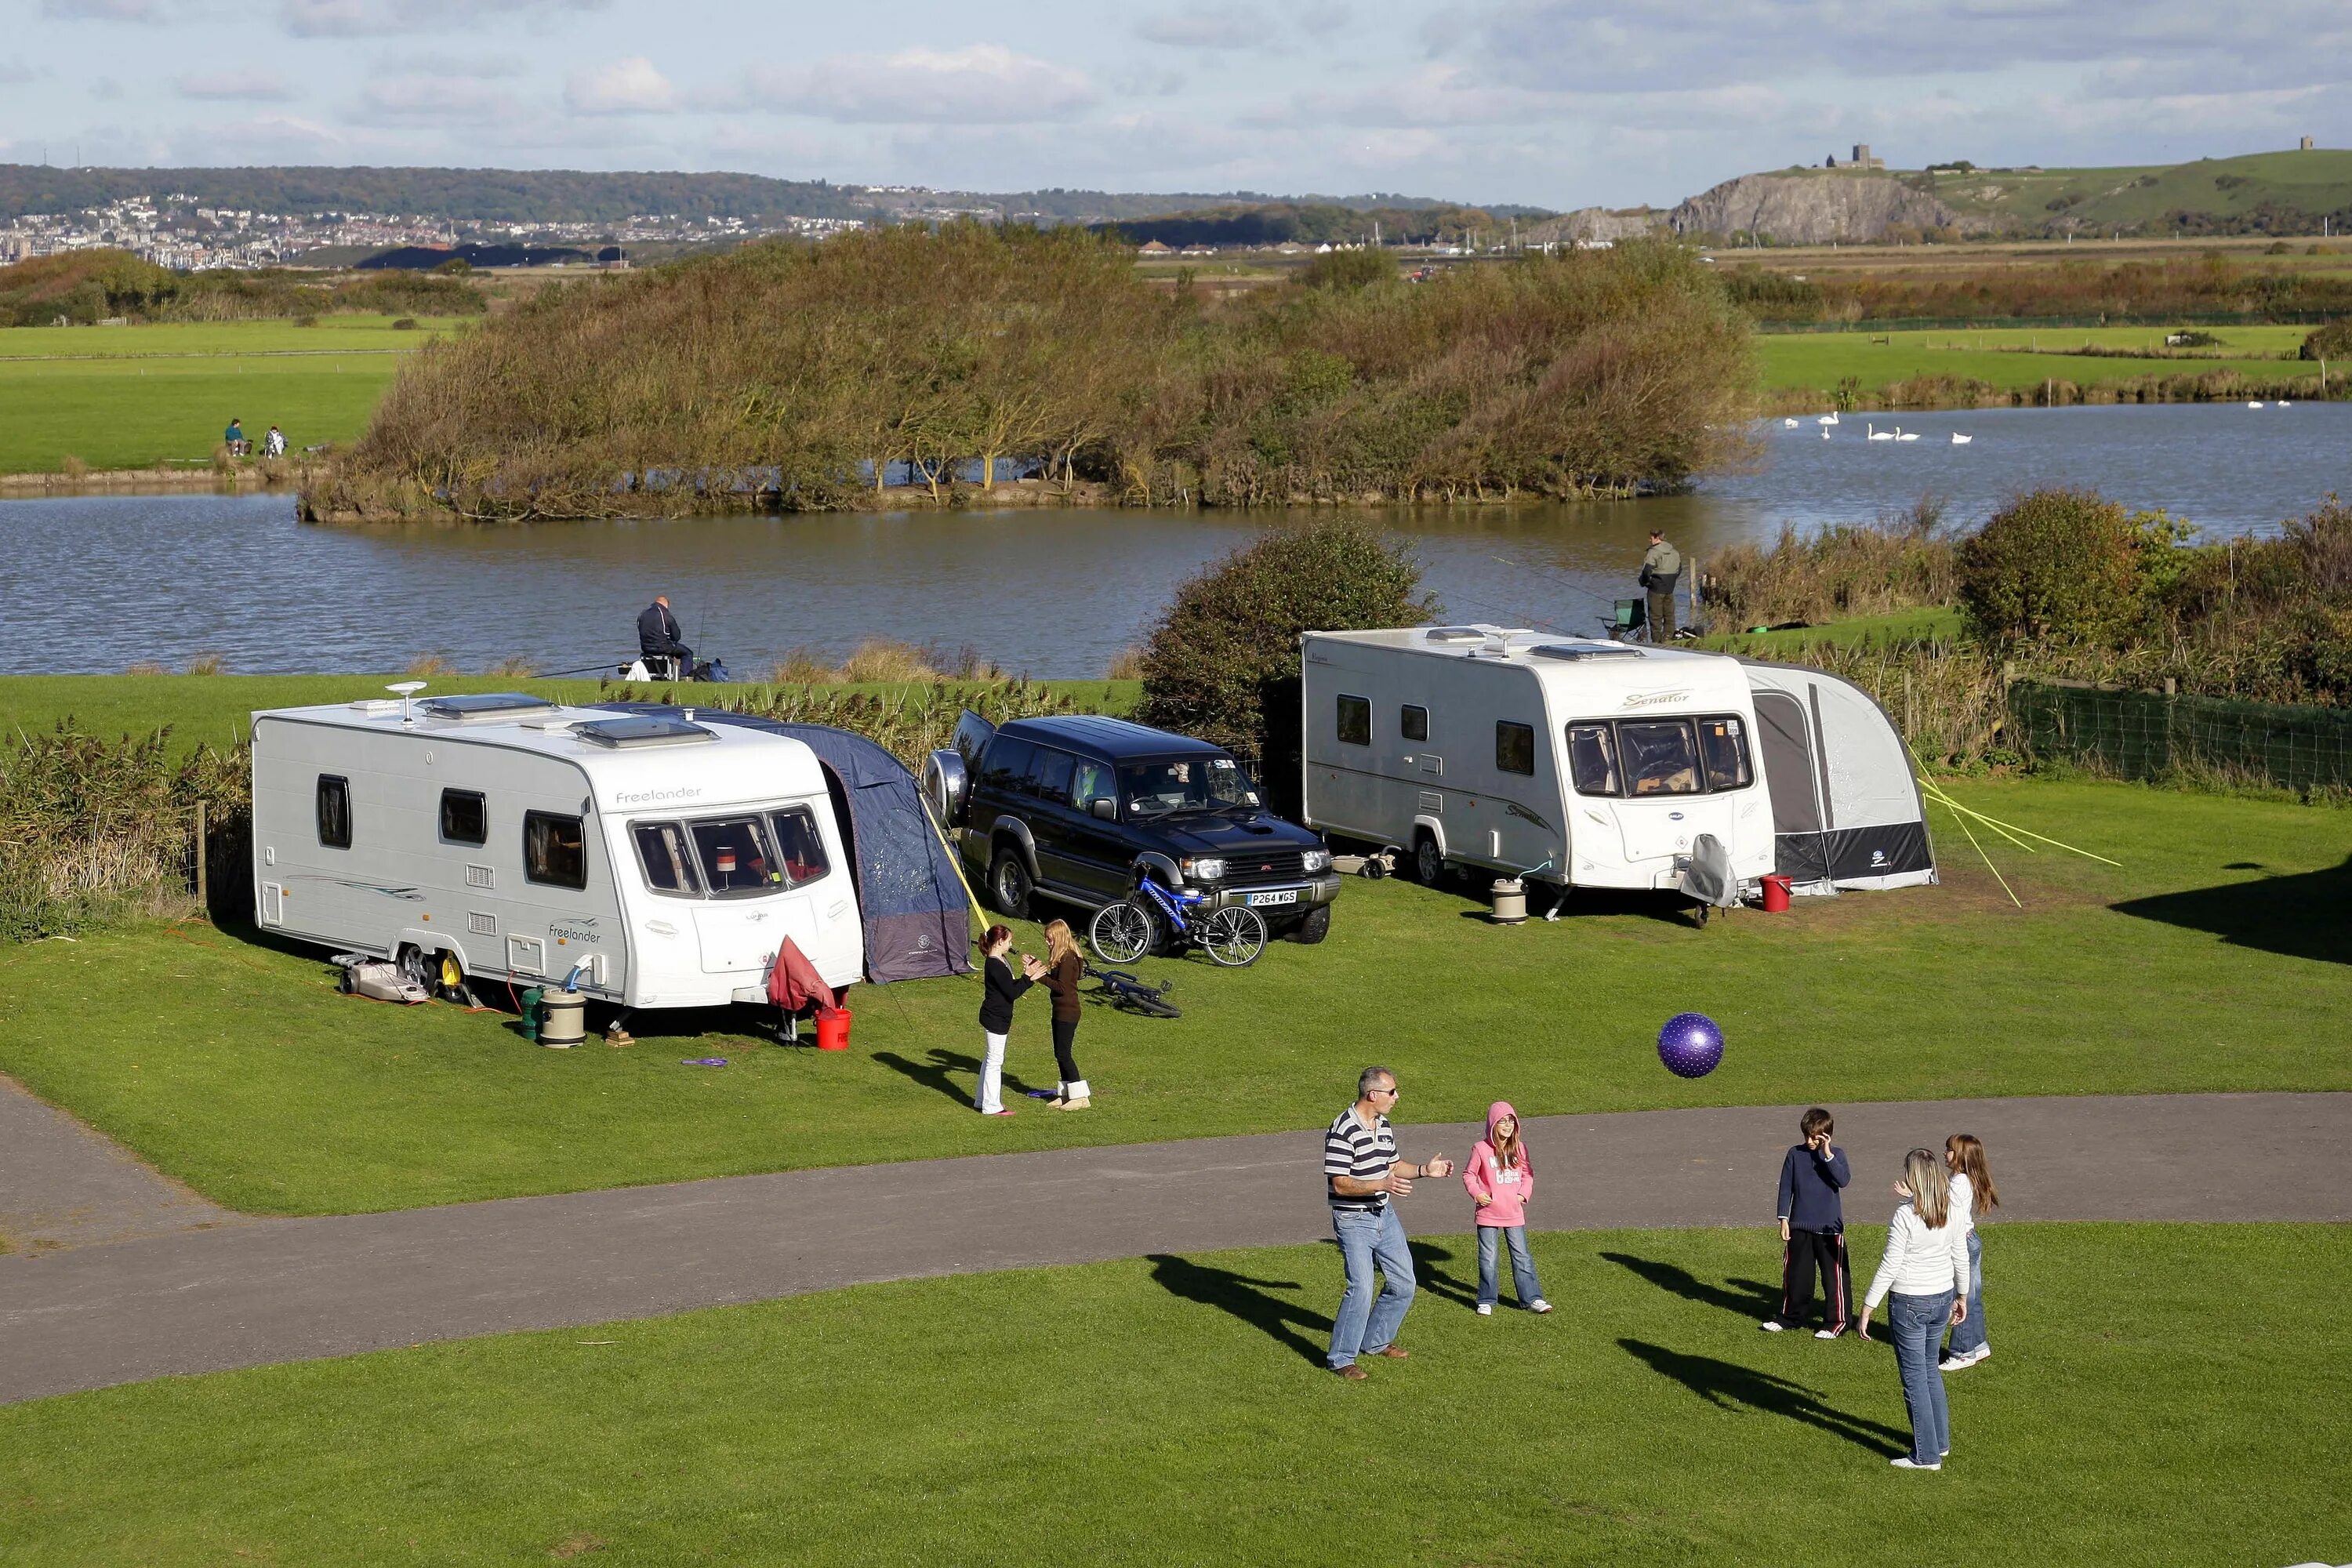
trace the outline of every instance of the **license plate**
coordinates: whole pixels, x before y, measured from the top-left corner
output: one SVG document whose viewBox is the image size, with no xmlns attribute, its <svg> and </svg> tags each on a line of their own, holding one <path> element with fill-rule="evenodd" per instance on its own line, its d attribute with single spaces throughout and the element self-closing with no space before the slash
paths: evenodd
<svg viewBox="0 0 2352 1568">
<path fill-rule="evenodd" d="M 1246 902 L 1249 907 L 1266 907 L 1295 904 L 1299 895 L 1296 889 L 1279 891 L 1263 892 L 1247 895 Z"/>
</svg>

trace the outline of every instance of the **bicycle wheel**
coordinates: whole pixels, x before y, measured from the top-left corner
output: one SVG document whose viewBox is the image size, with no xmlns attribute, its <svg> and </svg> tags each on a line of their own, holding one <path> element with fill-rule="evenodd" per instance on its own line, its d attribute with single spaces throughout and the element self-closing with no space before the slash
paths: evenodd
<svg viewBox="0 0 2352 1568">
<path fill-rule="evenodd" d="M 1267 926 L 1256 910 L 1244 907 L 1232 906 L 1213 911 L 1200 925 L 1200 942 L 1213 962 L 1221 966 L 1235 967 L 1252 964 L 1264 950 L 1267 938 Z"/>
<path fill-rule="evenodd" d="M 1157 923 L 1150 910 L 1133 899 L 1108 905 L 1097 912 L 1089 927 L 1089 941 L 1097 956 L 1108 963 L 1121 963 L 1133 962 L 1150 952 L 1155 943 Z"/>
</svg>

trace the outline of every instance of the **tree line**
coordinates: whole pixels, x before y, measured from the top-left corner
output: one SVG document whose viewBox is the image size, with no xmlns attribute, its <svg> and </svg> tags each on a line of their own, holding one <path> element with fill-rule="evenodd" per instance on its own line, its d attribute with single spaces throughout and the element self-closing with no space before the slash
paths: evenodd
<svg viewBox="0 0 2352 1568">
<path fill-rule="evenodd" d="M 388 270 L 360 278 L 326 279 L 315 272 L 275 268 L 178 273 L 118 249 L 91 247 L 0 267 L 0 326 L 86 325 L 116 317 L 134 321 L 220 321 L 292 318 L 331 313 L 457 316 L 480 314 L 487 307 L 482 294 L 458 278 Z"/>
<path fill-rule="evenodd" d="M 1283 244 L 1362 244 L 1374 240 L 1402 243 L 1456 242 L 1476 233 L 1495 234 L 1499 226 L 1495 216 L 1483 209 L 1444 204 L 1361 208 L 1339 204 L 1277 204 L 1232 205 L 1095 225 L 1096 229 L 1132 246 L 1154 241 L 1170 246 L 1257 247 Z"/>
<path fill-rule="evenodd" d="M 1483 267 L 1418 285 L 1360 252 L 1325 257 L 1289 283 L 1230 298 L 1149 287 L 1121 248 L 1082 232 L 968 225 L 856 232 L 816 245 L 772 241 L 633 274 L 562 284 L 409 360 L 361 440 L 308 501 L 314 514 L 580 517 L 656 514 L 764 504 L 810 510 L 879 504 L 895 483 L 944 503 L 1018 473 L 1047 479 L 1066 494 L 1141 504 L 1271 505 L 1629 493 L 1681 484 L 1736 439 L 1755 384 L 1748 327 L 1715 279 L 1679 247 L 1654 244 Z"/>
</svg>

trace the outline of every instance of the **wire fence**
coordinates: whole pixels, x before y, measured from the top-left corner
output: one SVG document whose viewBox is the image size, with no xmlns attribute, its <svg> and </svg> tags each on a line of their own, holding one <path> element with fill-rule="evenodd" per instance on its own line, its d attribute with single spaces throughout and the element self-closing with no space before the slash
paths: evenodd
<svg viewBox="0 0 2352 1568">
<path fill-rule="evenodd" d="M 1882 334 L 1894 331 L 1991 330 L 2062 330 L 2108 327 L 2151 328 L 2197 326 L 2319 325 L 2338 319 L 2342 312 L 2317 310 L 2272 310 L 2252 312 L 2188 312 L 2089 314 L 2033 317 L 1967 317 L 1864 319 L 1853 321 L 1758 321 L 1756 330 L 1764 334 L 1868 333 Z"/>
<path fill-rule="evenodd" d="M 2068 761 L 2131 780 L 2208 777 L 2221 782 L 2265 784 L 2298 792 L 2352 787 L 2352 709 L 2263 703 L 2203 697 L 2147 693 L 2050 682 L 2016 682 L 2009 688 L 2008 701 L 2015 731 L 2028 755 L 2038 760 Z"/>
</svg>

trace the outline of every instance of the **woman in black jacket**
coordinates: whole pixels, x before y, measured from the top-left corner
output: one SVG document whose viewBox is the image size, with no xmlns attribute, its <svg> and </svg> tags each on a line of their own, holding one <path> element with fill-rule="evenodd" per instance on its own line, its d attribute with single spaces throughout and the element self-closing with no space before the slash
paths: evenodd
<svg viewBox="0 0 2352 1568">
<path fill-rule="evenodd" d="M 1007 958 L 1013 933 L 1001 923 L 989 928 L 982 939 L 984 992 L 979 1020 L 984 1033 L 985 1048 L 975 1107 L 983 1115 L 1009 1117 L 1016 1113 L 1003 1107 L 1001 1099 L 1002 1072 L 1015 1003 L 1045 972 L 1032 955 L 1022 958 L 1024 977 L 1016 979 Z"/>
</svg>

